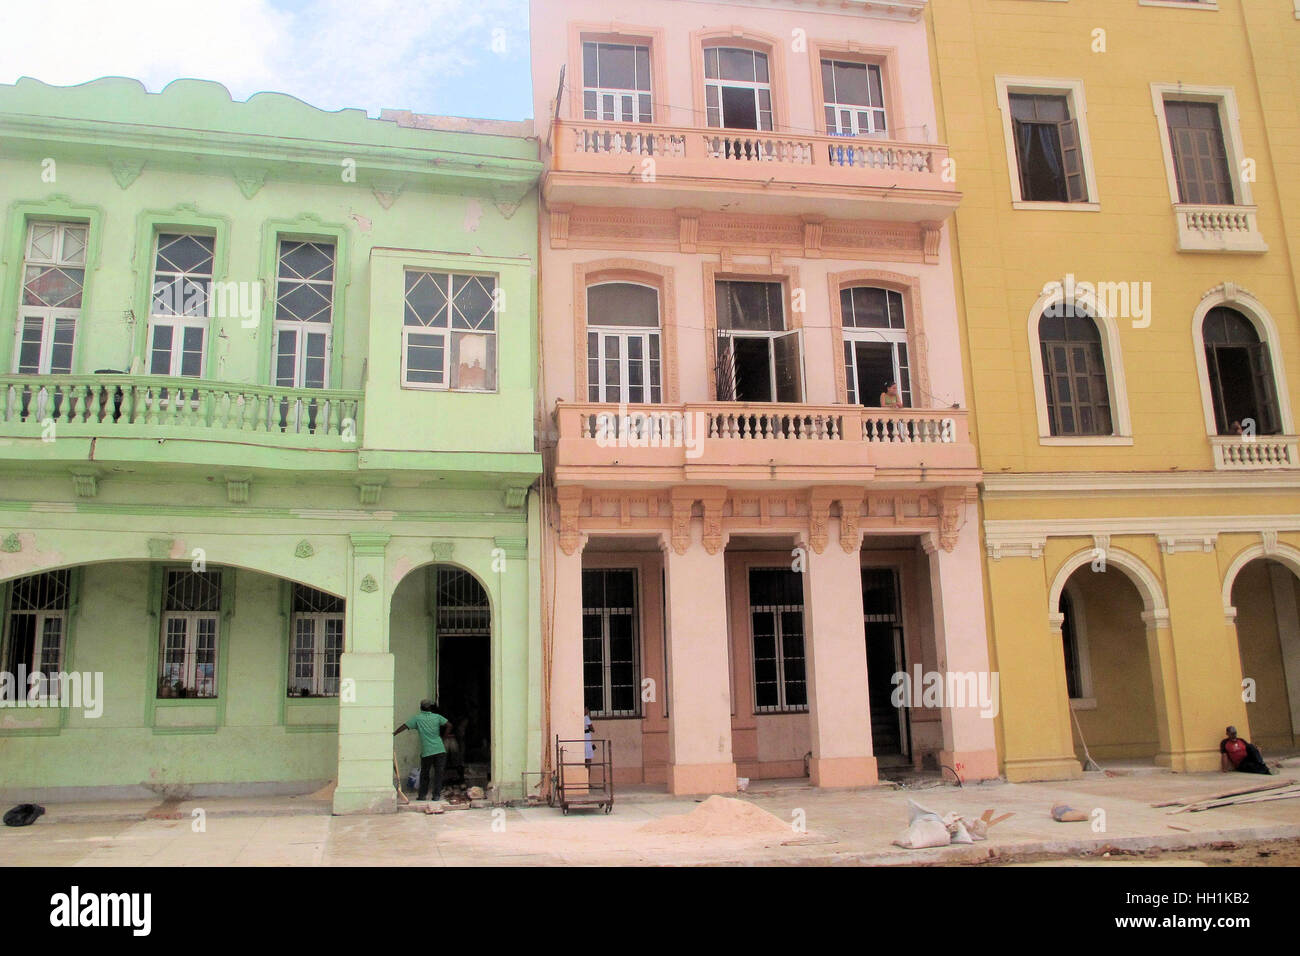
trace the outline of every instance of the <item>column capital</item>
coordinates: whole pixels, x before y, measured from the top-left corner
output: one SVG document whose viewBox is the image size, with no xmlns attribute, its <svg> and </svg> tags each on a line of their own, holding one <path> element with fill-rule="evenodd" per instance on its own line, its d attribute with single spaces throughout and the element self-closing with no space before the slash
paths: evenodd
<svg viewBox="0 0 1300 956">
<path fill-rule="evenodd" d="M 354 554 L 362 555 L 381 556 L 385 553 L 386 547 L 391 539 L 391 535 L 387 533 L 354 532 L 350 534 L 350 538 Z"/>
</svg>

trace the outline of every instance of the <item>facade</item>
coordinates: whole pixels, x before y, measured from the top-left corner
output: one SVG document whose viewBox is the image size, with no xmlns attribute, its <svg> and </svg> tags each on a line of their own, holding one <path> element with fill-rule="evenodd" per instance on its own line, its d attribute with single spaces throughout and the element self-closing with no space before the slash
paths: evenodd
<svg viewBox="0 0 1300 956">
<path fill-rule="evenodd" d="M 59 90 L 29 79 L 0 89 L 0 206 L 3 210 L 0 341 L 8 366 L 0 380 L 0 567 L 4 604 L 4 671 L 44 676 L 4 689 L 0 718 L 0 773 L 8 795 L 305 792 L 336 778 L 336 812 L 393 810 L 393 725 L 416 711 L 420 698 L 439 697 L 456 724 L 468 772 L 514 796 L 540 750 L 540 653 L 529 492 L 542 463 L 534 449 L 536 148 L 523 126 L 352 111 L 326 114 L 279 93 L 234 103 L 220 85 L 183 79 L 152 95 L 132 80 L 109 79 Z M 404 768 L 418 756 L 410 734 L 396 741 Z"/>
<path fill-rule="evenodd" d="M 947 221 L 960 200 L 936 124 L 923 0 L 825 6 L 770 0 L 574 0 L 558 6 L 534 0 L 531 20 L 536 124 L 545 162 L 541 209 L 542 433 L 545 458 L 542 621 L 548 666 L 546 740 L 579 738 L 589 710 L 597 737 L 611 739 L 616 781 L 666 786 L 672 793 L 734 792 L 738 777 L 808 777 L 819 787 L 876 783 L 880 765 L 948 767 L 968 780 L 997 775 L 992 709 L 975 700 L 990 679 L 976 505 L 979 469 L 968 416 Z M 922 706 L 895 706 L 898 674 L 962 674 L 958 695 Z"/>
<path fill-rule="evenodd" d="M 1077 776 L 1085 742 L 1093 758 L 1151 761 L 1178 771 L 1217 770 L 1224 727 L 1231 723 L 1268 753 L 1296 747 L 1300 709 L 1300 447 L 1294 415 L 1300 366 L 1300 178 L 1297 173 L 1300 14 L 1292 0 L 1013 2 L 1002 0 L 937 0 L 929 5 L 941 130 L 951 149 L 964 199 L 955 219 L 955 247 L 984 482 L 982 500 L 990 633 L 1004 697 L 998 729 L 1003 771 L 1012 781 Z"/>
</svg>

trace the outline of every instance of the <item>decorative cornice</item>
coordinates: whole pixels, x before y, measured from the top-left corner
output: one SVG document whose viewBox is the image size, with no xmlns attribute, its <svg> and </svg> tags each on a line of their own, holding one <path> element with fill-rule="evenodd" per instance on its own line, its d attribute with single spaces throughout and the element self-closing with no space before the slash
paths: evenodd
<svg viewBox="0 0 1300 956">
<path fill-rule="evenodd" d="M 450 562 L 453 558 L 455 549 L 455 542 L 450 540 L 436 540 L 431 543 L 431 551 L 436 561 L 440 563 Z"/>
<path fill-rule="evenodd" d="M 79 469 L 71 472 L 75 495 L 80 498 L 93 498 L 97 496 L 98 488 L 97 484 L 98 472 L 94 470 Z"/>
<path fill-rule="evenodd" d="M 251 489 L 251 474 L 233 474 L 225 476 L 228 501 L 233 504 L 243 504 L 249 501 Z"/>
<path fill-rule="evenodd" d="M 1166 534 L 1158 536 L 1158 543 L 1161 552 L 1165 554 L 1175 554 L 1183 552 L 1190 552 L 1213 553 L 1217 539 L 1217 534 L 1196 535 L 1192 534 Z"/>
<path fill-rule="evenodd" d="M 1041 559 L 1046 541 L 1046 536 L 1030 536 L 1018 538 L 1005 538 L 996 540 L 986 539 L 986 553 L 991 560 L 999 560 L 1003 558 L 1026 557 L 1033 559 Z"/>
</svg>

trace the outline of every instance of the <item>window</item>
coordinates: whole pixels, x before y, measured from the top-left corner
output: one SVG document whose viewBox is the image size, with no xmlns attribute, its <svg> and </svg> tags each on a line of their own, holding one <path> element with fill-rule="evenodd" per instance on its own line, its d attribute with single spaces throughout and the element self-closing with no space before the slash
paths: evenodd
<svg viewBox="0 0 1300 956">
<path fill-rule="evenodd" d="M 1237 310 L 1221 306 L 1210 310 L 1203 321 L 1202 329 L 1212 401 L 1218 435 L 1265 434 L 1279 434 L 1281 424 L 1272 365 L 1267 343 L 1262 341 L 1253 324 Z"/>
<path fill-rule="evenodd" d="M 156 238 L 150 317 L 150 374 L 199 377 L 203 374 L 216 238 L 206 235 L 159 233 Z"/>
<path fill-rule="evenodd" d="M 912 388 L 903 300 L 902 294 L 896 291 L 869 287 L 854 287 L 841 290 L 841 305 L 847 397 L 849 403 L 873 407 L 884 407 L 890 385 L 897 385 L 897 396 L 902 407 L 912 407 Z"/>
<path fill-rule="evenodd" d="M 713 46 L 704 49 L 706 108 L 707 125 L 716 128 L 762 130 L 773 130 L 773 111 L 768 56 L 756 50 Z"/>
<path fill-rule="evenodd" d="M 1052 436 L 1112 435 L 1113 428 L 1104 354 L 1096 321 L 1081 308 L 1058 304 L 1056 308 L 1045 311 L 1039 321 L 1039 338 L 1050 431 Z"/>
<path fill-rule="evenodd" d="M 829 134 L 846 136 L 875 135 L 882 136 L 887 133 L 886 114 L 880 65 L 825 59 L 821 62 L 826 128 Z"/>
<path fill-rule="evenodd" d="M 40 674 L 35 693 L 41 699 L 54 699 L 60 696 L 60 674 L 63 670 L 71 591 L 71 571 L 66 569 L 16 579 L 11 586 L 9 610 L 5 631 L 6 640 L 5 669 L 12 677 L 13 699 L 25 699 L 32 690 L 31 675 Z"/>
<path fill-rule="evenodd" d="M 1087 658 L 1088 650 L 1083 628 L 1081 601 L 1072 591 L 1072 585 L 1067 585 L 1061 592 L 1058 608 L 1062 618 L 1061 632 L 1065 662 L 1068 697 L 1072 700 L 1090 699 L 1092 695 L 1089 664 Z"/>
<path fill-rule="evenodd" d="M 220 621 L 222 576 L 220 571 L 173 570 L 165 570 L 159 664 L 158 698 L 215 698 L 217 694 L 217 647 Z"/>
<path fill-rule="evenodd" d="M 85 223 L 31 221 L 28 228 L 14 365 L 14 371 L 24 374 L 71 374 L 76 330 L 82 307 L 89 226 Z"/>
<path fill-rule="evenodd" d="M 344 599 L 295 583 L 292 595 L 292 643 L 290 651 L 288 697 L 333 697 L 339 695 L 340 659 L 344 649 Z"/>
<path fill-rule="evenodd" d="M 755 710 L 758 714 L 807 710 L 807 698 L 805 663 L 803 600 L 803 575 L 785 568 L 751 568 L 749 572 L 749 609 L 753 641 Z"/>
<path fill-rule="evenodd" d="M 784 289 L 781 283 L 727 280 L 716 282 L 717 348 L 716 391 L 718 401 L 763 402 L 799 402 L 804 400 L 800 330 L 786 331 L 784 319 Z"/>
<path fill-rule="evenodd" d="M 1070 116 L 1069 98 L 1063 94 L 1037 94 L 1009 93 L 1008 100 L 1012 122 L 1022 202 L 1086 202 L 1088 198 L 1081 151 L 1078 121 Z"/>
<path fill-rule="evenodd" d="M 335 244 L 329 241 L 281 239 L 279 243 L 275 319 L 275 356 L 274 373 L 276 386 L 295 388 L 325 388 L 329 380 L 329 359 L 331 347 L 335 260 Z"/>
<path fill-rule="evenodd" d="M 589 286 L 587 292 L 588 401 L 596 402 L 633 403 L 658 403 L 662 401 L 659 291 L 653 287 L 627 282 L 608 282 Z"/>
<path fill-rule="evenodd" d="M 473 391 L 493 391 L 496 387 L 496 278 L 489 276 L 407 270 L 403 332 L 403 384 L 408 387 Z"/>
<path fill-rule="evenodd" d="M 640 715 L 639 649 L 636 571 L 631 569 L 602 569 L 582 571 L 584 703 L 594 717 L 634 717 Z"/>
<path fill-rule="evenodd" d="M 1166 100 L 1164 107 L 1180 202 L 1190 204 L 1231 205 L 1235 202 L 1218 103 Z"/>
<path fill-rule="evenodd" d="M 648 46 L 594 42 L 583 42 L 583 98 L 584 118 L 590 120 L 650 123 L 653 119 L 651 89 L 650 50 Z"/>
</svg>

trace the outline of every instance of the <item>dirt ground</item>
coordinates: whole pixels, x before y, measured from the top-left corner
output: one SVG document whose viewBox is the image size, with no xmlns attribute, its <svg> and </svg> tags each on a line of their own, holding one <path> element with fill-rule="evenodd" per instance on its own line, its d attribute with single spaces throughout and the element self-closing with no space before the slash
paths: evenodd
<svg viewBox="0 0 1300 956">
<path fill-rule="evenodd" d="M 1026 854 L 1006 853 L 976 865 L 995 866 L 1015 865 L 1028 862 L 1043 863 L 1083 860 L 1093 861 L 1103 859 L 1138 859 L 1157 865 L 1175 865 L 1194 861 L 1208 866 L 1227 867 L 1300 867 L 1300 840 L 1276 840 L 1274 841 L 1241 843 L 1221 842 L 1202 847 L 1164 850 L 1155 848 L 1137 851 L 1101 848 L 1095 852 L 1075 854 Z"/>
</svg>

